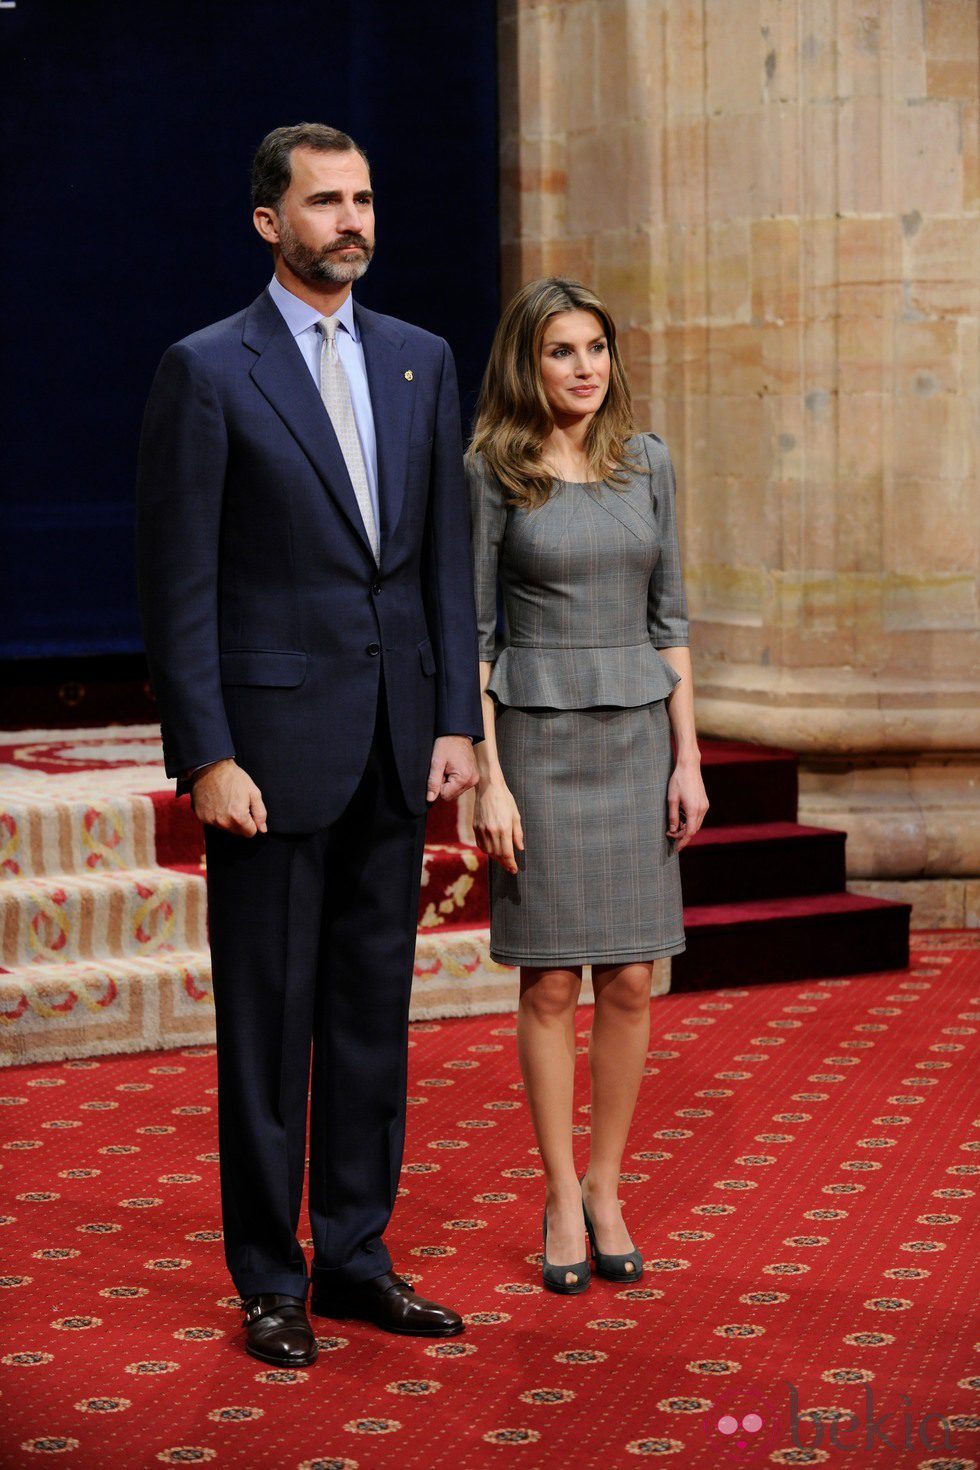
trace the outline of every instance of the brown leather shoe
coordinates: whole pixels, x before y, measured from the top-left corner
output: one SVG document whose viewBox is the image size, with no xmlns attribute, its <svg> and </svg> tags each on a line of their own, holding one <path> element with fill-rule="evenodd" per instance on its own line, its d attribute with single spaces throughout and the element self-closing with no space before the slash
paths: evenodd
<svg viewBox="0 0 980 1470">
<path fill-rule="evenodd" d="M 304 1299 L 291 1295 L 271 1293 L 246 1298 L 244 1324 L 247 1336 L 246 1351 L 254 1357 L 280 1368 L 292 1368 L 306 1366 L 316 1361 L 318 1349 L 306 1312 Z"/>
<path fill-rule="evenodd" d="M 463 1319 L 456 1312 L 418 1296 L 409 1284 L 392 1272 L 365 1281 L 328 1289 L 315 1287 L 310 1307 L 313 1314 L 337 1319 L 356 1318 L 371 1322 L 386 1331 L 398 1334 L 437 1337 L 455 1336 L 464 1331 Z"/>
</svg>

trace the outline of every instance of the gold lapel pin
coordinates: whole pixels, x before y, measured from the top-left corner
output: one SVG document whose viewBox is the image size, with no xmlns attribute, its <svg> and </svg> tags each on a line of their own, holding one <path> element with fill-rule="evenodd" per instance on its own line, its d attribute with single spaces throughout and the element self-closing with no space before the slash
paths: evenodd
<svg viewBox="0 0 980 1470">
<path fill-rule="evenodd" d="M 411 369 L 407 369 L 404 374 L 405 380 L 410 382 L 413 381 L 413 372 Z"/>
</svg>

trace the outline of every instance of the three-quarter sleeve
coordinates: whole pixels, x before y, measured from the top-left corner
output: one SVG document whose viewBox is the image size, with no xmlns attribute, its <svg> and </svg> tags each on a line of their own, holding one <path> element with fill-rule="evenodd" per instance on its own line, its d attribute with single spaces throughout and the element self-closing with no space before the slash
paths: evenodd
<svg viewBox="0 0 980 1470">
<path fill-rule="evenodd" d="M 666 444 L 653 433 L 644 436 L 651 472 L 651 485 L 660 552 L 649 586 L 647 623 L 651 641 L 657 649 L 689 645 L 689 628 L 687 606 L 681 566 L 676 516 L 676 482 L 672 462 Z"/>
<path fill-rule="evenodd" d="M 466 475 L 470 499 L 471 524 L 479 655 L 481 661 L 494 662 L 497 651 L 497 593 L 499 557 L 507 522 L 507 507 L 502 489 L 494 476 L 488 472 L 480 455 L 466 457 Z"/>
</svg>

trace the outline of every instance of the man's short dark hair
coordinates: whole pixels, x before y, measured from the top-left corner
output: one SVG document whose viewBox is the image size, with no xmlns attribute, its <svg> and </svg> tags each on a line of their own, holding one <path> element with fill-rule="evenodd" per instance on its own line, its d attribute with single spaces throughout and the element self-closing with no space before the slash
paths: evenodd
<svg viewBox="0 0 980 1470">
<path fill-rule="evenodd" d="M 251 174 L 251 191 L 253 208 L 265 207 L 277 210 L 291 180 L 291 152 L 297 147 L 306 147 L 319 152 L 357 152 L 370 170 L 366 154 L 350 136 L 339 130 L 323 124 L 303 123 L 296 125 L 276 128 L 266 135 L 255 154 Z"/>
</svg>

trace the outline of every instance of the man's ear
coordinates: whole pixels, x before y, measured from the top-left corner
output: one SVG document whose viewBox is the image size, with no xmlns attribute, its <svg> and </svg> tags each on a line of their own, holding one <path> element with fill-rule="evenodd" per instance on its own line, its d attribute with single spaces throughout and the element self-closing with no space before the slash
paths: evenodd
<svg viewBox="0 0 980 1470">
<path fill-rule="evenodd" d="M 253 212 L 253 225 L 265 243 L 271 246 L 279 245 L 279 226 L 278 217 L 275 210 L 265 206 L 260 206 Z"/>
</svg>

